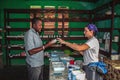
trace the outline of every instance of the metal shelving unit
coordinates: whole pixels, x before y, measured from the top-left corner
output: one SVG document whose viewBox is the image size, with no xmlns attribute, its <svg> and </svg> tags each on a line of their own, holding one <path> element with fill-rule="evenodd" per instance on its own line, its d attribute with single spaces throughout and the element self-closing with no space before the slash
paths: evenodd
<svg viewBox="0 0 120 80">
<path fill-rule="evenodd" d="M 76 10 L 60 9 L 5 9 L 4 12 L 5 15 L 4 15 L 5 37 L 6 52 L 6 57 L 7 65 L 11 65 L 11 59 L 17 59 L 19 57 L 19 59 L 21 59 L 26 58 L 22 56 L 18 56 L 12 57 L 9 56 L 12 50 L 24 50 L 24 46 L 22 46 L 22 47 L 18 45 L 20 44 L 14 44 L 19 46 L 15 46 L 14 45 L 10 43 L 13 41 L 23 41 L 24 37 L 22 34 L 22 36 L 20 35 L 12 35 L 12 33 L 22 32 L 23 33 L 29 29 L 28 27 L 26 28 L 24 28 L 16 26 L 16 28 L 13 28 L 11 25 L 12 22 L 17 23 L 22 22 L 27 23 L 31 21 L 31 18 L 29 17 L 22 18 L 20 17 L 18 18 L 10 17 L 14 14 L 21 14 L 30 15 L 30 13 L 33 13 L 35 18 L 36 14 L 36 13 L 40 13 L 42 14 L 46 13 L 53 12 L 56 14 L 58 14 L 58 13 L 62 15 L 62 18 L 59 18 L 55 17 L 51 19 L 52 18 L 46 18 L 46 16 L 43 20 L 43 22 L 61 22 L 62 24 L 61 23 L 62 28 L 47 28 L 49 29 L 43 28 L 43 31 L 54 31 L 56 32 L 61 31 L 62 33 L 60 36 L 59 34 L 51 36 L 47 35 L 41 35 L 41 39 L 45 41 L 48 41 L 55 38 L 60 37 L 64 39 L 65 40 L 84 40 L 88 39 L 86 38 L 82 35 L 83 36 L 79 35 L 75 36 L 77 35 L 69 36 L 64 35 L 64 31 L 68 31 L 69 32 L 74 31 L 78 32 L 79 31 L 83 32 L 84 28 L 68 28 L 64 27 L 65 25 L 64 21 L 65 22 L 86 22 L 90 23 L 91 22 L 91 18 L 92 12 L 91 10 Z M 77 16 L 79 17 L 74 16 L 70 17 L 64 17 L 64 13 L 66 13 L 70 15 L 71 14 L 83 14 L 88 16 L 90 17 L 85 17 Z M 54 45 L 53 46 L 49 48 L 47 48 L 51 50 L 56 49 L 68 49 L 68 47 L 61 47 L 57 45 L 58 46 Z"/>
</svg>

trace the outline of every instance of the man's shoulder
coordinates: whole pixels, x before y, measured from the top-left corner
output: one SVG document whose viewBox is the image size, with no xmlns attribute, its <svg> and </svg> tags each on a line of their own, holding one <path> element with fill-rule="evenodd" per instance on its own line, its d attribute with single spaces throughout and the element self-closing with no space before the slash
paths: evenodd
<svg viewBox="0 0 120 80">
<path fill-rule="evenodd" d="M 31 28 L 25 33 L 32 33 L 33 32 Z"/>
<path fill-rule="evenodd" d="M 33 33 L 31 29 L 30 29 L 24 33 L 26 34 L 24 35 L 27 35 L 28 37 L 28 35 Z"/>
</svg>

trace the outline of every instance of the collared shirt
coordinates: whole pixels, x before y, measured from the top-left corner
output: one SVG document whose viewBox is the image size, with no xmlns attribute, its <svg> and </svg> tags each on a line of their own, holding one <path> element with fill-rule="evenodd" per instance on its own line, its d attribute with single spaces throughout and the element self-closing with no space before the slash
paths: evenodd
<svg viewBox="0 0 120 80">
<path fill-rule="evenodd" d="M 44 57 L 43 54 L 44 56 L 43 51 L 41 51 L 35 54 L 31 55 L 29 55 L 28 50 L 32 50 L 31 49 L 39 47 L 43 45 L 43 44 L 38 32 L 37 32 L 32 28 L 28 30 L 25 34 L 24 38 L 25 48 L 26 55 L 26 59 L 27 65 L 28 63 L 31 67 L 35 67 L 42 66 L 44 63 Z"/>
<path fill-rule="evenodd" d="M 88 50 L 84 51 L 83 57 L 84 61 L 84 65 L 87 65 L 92 62 L 98 62 L 99 60 L 98 55 L 99 57 L 99 43 L 97 39 L 95 38 L 97 37 L 92 37 L 92 38 L 88 40 L 85 44 L 87 44 L 90 48 Z"/>
</svg>

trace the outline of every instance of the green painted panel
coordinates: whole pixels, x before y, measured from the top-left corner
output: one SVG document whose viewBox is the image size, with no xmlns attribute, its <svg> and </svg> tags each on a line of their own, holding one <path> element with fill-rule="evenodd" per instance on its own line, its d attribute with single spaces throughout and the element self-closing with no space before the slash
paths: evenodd
<svg viewBox="0 0 120 80">
<path fill-rule="evenodd" d="M 14 0 L 1 0 L 0 3 L 0 27 L 2 27 L 3 29 L 4 23 L 4 10 L 5 8 L 12 9 L 19 9 L 23 8 L 25 9 L 29 9 L 31 5 L 35 6 L 33 5 L 41 6 L 43 9 L 45 5 L 46 6 L 55 6 L 56 10 L 59 6 L 67 6 L 71 9 L 78 9 L 85 10 L 89 10 L 94 8 L 94 4 L 90 3 L 79 2 L 68 0 L 61 1 L 57 0 L 45 0 L 47 1 L 43 0 L 16 0 L 18 1 Z M 27 23 L 22 22 L 14 23 L 16 22 L 11 22 L 9 26 L 13 28 L 29 28 L 30 24 L 26 22 Z M 80 28 L 85 26 L 86 24 L 87 23 L 77 22 L 72 22 L 71 24 L 70 22 L 70 27 L 76 27 L 74 28 L 80 27 Z M 22 18 L 26 17 L 29 18 L 29 14 L 12 14 L 11 13 L 10 18 L 14 19 L 12 18 Z M 19 65 L 20 64 L 24 64 L 25 61 L 23 60 L 15 59 L 10 62 L 14 65 L 15 64 Z M 10 53 L 13 54 L 18 54 L 22 52 L 24 50 L 19 50 L 17 51 L 15 50 L 11 50 Z M 10 44 L 22 44 L 25 42 L 21 41 L 10 41 Z M 25 33 L 17 32 L 10 32 L 10 35 L 22 35 Z M 5 49 L 3 49 L 4 53 L 4 64 L 6 59 L 5 53 L 6 53 Z M 83 32 L 79 32 L 77 33 L 73 32 L 72 34 L 83 34 Z M 76 42 L 81 43 L 78 41 L 73 41 Z M 46 63 L 48 63 L 46 59 L 45 62 Z M 79 14 L 76 15 L 79 16 Z"/>
<path fill-rule="evenodd" d="M 4 24 L 4 10 L 5 8 L 12 9 L 19 9 L 23 8 L 25 9 L 29 9 L 31 5 L 37 5 L 42 7 L 43 9 L 45 5 L 46 6 L 55 6 L 56 10 L 58 7 L 59 6 L 67 6 L 71 9 L 89 10 L 95 9 L 94 8 L 99 6 L 112 0 L 99 0 L 99 2 L 95 4 L 93 3 L 82 2 L 69 0 L 60 1 L 58 0 L 1 0 L 0 3 L 0 27 L 3 28 Z M 12 22 L 11 21 L 10 26 L 14 28 L 20 28 L 18 27 L 25 28 L 29 28 L 30 24 L 26 22 L 27 23 L 22 22 L 14 23 L 16 22 Z M 74 28 L 83 28 L 89 23 L 85 22 L 70 22 L 69 25 L 69 27 Z M 96 23 L 98 27 L 105 28 L 103 27 L 109 28 L 110 26 L 111 21 L 109 20 L 104 20 L 106 21 L 101 21 Z M 28 17 L 29 19 L 29 14 L 13 14 L 9 16 L 11 17 L 10 18 L 21 18 Z M 119 22 L 120 22 L 120 18 L 117 18 L 113 21 L 115 22 L 114 27 L 118 28 L 120 27 Z M 12 63 L 19 64 L 24 64 L 24 60 L 13 60 Z M 74 32 L 68 34 L 70 35 L 83 35 L 83 31 L 79 31 L 81 32 Z M 115 7 L 115 10 L 116 14 L 120 14 L 120 5 L 119 5 Z M 25 42 L 21 41 L 12 41 L 9 43 L 14 44 L 22 44 Z M 22 35 L 25 33 L 17 32 L 12 32 L 9 34 L 14 35 Z M 3 60 L 5 64 L 6 57 L 5 54 L 6 52 L 4 48 L 3 51 L 4 53 L 3 58 L 4 56 Z M 76 14 L 76 15 L 70 15 L 70 17 L 74 16 L 73 17 L 77 15 L 77 16 L 87 17 L 89 16 L 83 15 Z M 80 41 L 77 41 L 75 40 L 70 42 L 82 43 L 80 42 L 84 43 L 85 42 L 84 40 Z M 12 51 L 12 53 L 15 52 L 19 53 L 23 51 Z M 104 34 L 105 33 L 101 33 L 100 36 L 102 37 Z M 116 34 L 118 34 L 118 32 L 113 32 Z M 1 34 L 3 34 L 2 36 L 4 37 L 4 33 Z M 3 43 L 4 45 L 4 41 L 3 39 Z M 56 25 L 57 27 L 57 24 Z"/>
</svg>

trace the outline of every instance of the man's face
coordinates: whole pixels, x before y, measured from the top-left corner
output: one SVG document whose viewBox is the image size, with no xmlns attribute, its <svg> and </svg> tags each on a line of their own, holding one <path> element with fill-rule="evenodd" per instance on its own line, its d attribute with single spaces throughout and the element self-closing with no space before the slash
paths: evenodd
<svg viewBox="0 0 120 80">
<path fill-rule="evenodd" d="M 42 26 L 42 22 L 40 20 L 38 21 L 34 24 L 34 28 L 37 32 L 41 32 Z"/>
</svg>

